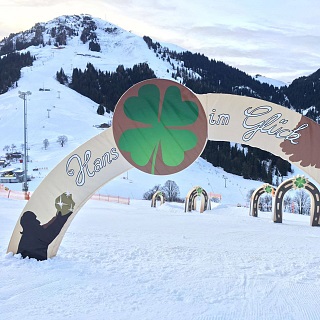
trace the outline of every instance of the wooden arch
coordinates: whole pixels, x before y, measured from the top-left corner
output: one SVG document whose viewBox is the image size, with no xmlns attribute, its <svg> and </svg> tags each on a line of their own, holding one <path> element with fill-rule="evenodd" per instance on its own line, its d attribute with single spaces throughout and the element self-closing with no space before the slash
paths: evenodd
<svg viewBox="0 0 320 320">
<path fill-rule="evenodd" d="M 252 195 L 250 201 L 250 210 L 249 215 L 253 216 L 254 217 L 258 217 L 258 209 L 259 199 L 262 194 L 266 193 L 270 194 L 274 196 L 275 192 L 275 188 L 272 186 L 268 184 L 265 184 L 255 190 Z"/>
<path fill-rule="evenodd" d="M 211 204 L 209 200 L 207 192 L 202 188 L 200 186 L 196 186 L 189 191 L 185 200 L 185 212 L 191 212 L 192 210 L 196 210 L 196 202 L 198 197 L 201 197 L 200 212 L 201 213 L 205 211 L 206 210 L 210 210 L 211 208 Z"/>
<path fill-rule="evenodd" d="M 81 145 L 65 158 L 45 177 L 23 209 L 13 231 L 8 247 L 7 252 L 18 253 L 22 235 L 22 222 L 26 213 L 46 229 L 53 218 L 59 223 L 60 232 L 50 241 L 41 258 L 45 259 L 55 256 L 65 233 L 75 216 L 91 196 L 106 183 L 135 166 L 136 168 L 149 173 L 171 174 L 182 170 L 196 159 L 195 155 L 201 155 L 206 139 L 217 141 L 229 141 L 260 148 L 291 162 L 320 184 L 320 154 L 318 146 L 320 135 L 320 126 L 310 119 L 287 108 L 259 99 L 227 94 L 196 94 L 174 81 L 161 79 L 149 79 L 130 88 L 119 100 L 113 120 L 113 126 Z M 317 192 L 313 195 L 315 211 L 311 216 L 313 225 L 318 225 L 319 215 L 319 196 Z M 275 222 L 281 222 L 282 216 L 281 190 L 277 190 L 279 199 L 276 206 Z M 167 143 L 162 145 L 161 137 L 156 141 L 153 134 L 140 134 L 143 130 L 153 132 L 154 128 L 158 134 L 165 133 Z M 158 126 L 157 111 L 159 114 L 164 111 L 165 122 Z M 141 107 L 137 105 L 144 93 L 143 104 L 145 108 L 143 113 L 138 112 Z M 154 103 L 155 98 L 165 104 L 165 109 L 159 107 L 159 103 Z M 124 106 L 129 99 L 133 109 L 127 110 Z M 314 185 L 308 183 L 307 191 L 317 190 Z M 135 158 L 137 166 L 127 160 Z M 142 137 L 146 139 L 135 144 L 134 142 Z M 64 218 L 58 216 L 61 210 L 63 214 Z M 166 155 L 165 160 L 161 155 L 163 151 Z M 170 136 L 176 138 L 168 142 Z M 121 114 L 117 111 L 120 104 Z M 150 141 L 154 146 L 147 146 Z M 114 133 L 118 135 L 117 142 Z M 173 111 L 174 117 L 169 113 Z M 180 147 L 178 153 L 176 147 Z M 115 126 L 116 117 L 118 122 Z"/>
<path fill-rule="evenodd" d="M 160 200 L 160 205 L 162 205 L 165 201 L 162 191 L 157 191 L 157 193 L 156 191 L 152 197 L 151 203 L 151 207 L 156 207 L 156 201 L 159 200 Z"/>
<path fill-rule="evenodd" d="M 311 182 L 306 178 L 302 176 L 297 176 L 294 178 L 288 179 L 280 184 L 277 189 L 275 193 L 275 204 L 273 210 L 273 221 L 276 223 L 282 223 L 283 209 L 283 200 L 285 195 L 287 191 L 291 190 L 292 188 L 297 189 L 304 189 L 308 191 L 311 196 L 310 224 L 312 226 L 319 226 L 320 208 L 320 194 L 318 188 Z"/>
</svg>

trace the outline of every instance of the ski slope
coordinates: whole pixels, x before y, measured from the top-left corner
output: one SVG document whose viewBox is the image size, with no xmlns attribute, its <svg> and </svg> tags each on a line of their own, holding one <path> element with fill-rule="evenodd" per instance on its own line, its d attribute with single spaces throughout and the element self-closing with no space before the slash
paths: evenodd
<svg viewBox="0 0 320 320">
<path fill-rule="evenodd" d="M 20 255 L 6 254 L 6 247 L 17 219 L 24 205 L 24 201 L 0 199 L 1 208 L 0 215 L 0 310 L 2 319 L 98 319 L 127 320 L 144 319 L 183 320 L 234 319 L 274 319 L 319 319 L 318 309 L 320 289 L 320 252 L 319 247 L 320 229 L 309 227 L 309 217 L 285 213 L 283 224 L 273 224 L 270 213 L 262 213 L 257 219 L 248 215 L 248 208 L 222 205 L 201 214 L 196 211 L 184 213 L 183 204 L 169 203 L 151 209 L 149 201 L 132 200 L 130 206 L 90 200 L 76 217 L 67 232 L 56 257 L 42 262 L 31 259 L 21 259 Z"/>
</svg>

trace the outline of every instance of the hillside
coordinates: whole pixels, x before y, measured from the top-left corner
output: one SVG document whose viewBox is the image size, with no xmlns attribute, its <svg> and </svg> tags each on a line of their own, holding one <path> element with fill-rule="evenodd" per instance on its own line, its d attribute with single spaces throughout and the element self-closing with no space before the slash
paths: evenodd
<svg viewBox="0 0 320 320">
<path fill-rule="evenodd" d="M 189 84 L 196 93 L 219 92 L 253 96 L 300 110 L 304 110 L 313 106 L 318 107 L 314 102 L 318 96 L 319 76 L 319 70 L 311 75 L 297 79 L 287 86 L 283 83 L 274 79 L 267 79 L 261 75 L 251 76 L 220 61 L 209 59 L 202 54 L 189 52 L 175 45 L 156 42 L 146 35 L 142 38 L 106 21 L 86 15 L 75 15 L 71 16 L 62 16 L 45 23 L 38 23 L 28 30 L 17 34 L 11 34 L 0 41 L 0 57 L 15 52 L 22 52 L 26 49 L 32 53 L 36 58 L 46 55 L 48 60 L 48 51 L 42 49 L 48 47 L 52 53 L 51 58 L 54 58 L 54 53 L 61 49 L 65 57 L 64 62 L 56 72 L 62 68 L 67 76 L 67 80 L 70 84 L 74 69 L 85 70 L 88 63 L 92 65 L 101 72 L 114 72 L 121 66 L 125 69 L 141 64 L 146 64 L 153 70 L 156 77 L 161 78 L 173 78 L 184 84 Z M 302 92 L 302 87 L 311 86 L 316 90 L 306 89 Z M 297 95 L 305 97 L 299 100 Z"/>
<path fill-rule="evenodd" d="M 81 68 L 85 63 L 81 54 L 74 60 L 74 46 L 67 46 L 63 49 L 55 49 L 49 46 L 41 48 L 29 48 L 31 54 L 37 56 L 32 67 L 26 67 L 22 69 L 22 76 L 18 83 L 18 87 L 13 88 L 4 94 L 0 95 L 0 110 L 1 118 L 0 127 L 4 135 L 0 135 L 0 146 L 15 144 L 17 150 L 21 150 L 21 144 L 23 144 L 23 100 L 19 98 L 19 90 L 25 91 L 29 90 L 32 94 L 27 97 L 28 121 L 28 135 L 29 155 L 31 162 L 28 163 L 29 173 L 35 177 L 29 184 L 30 190 L 34 190 L 50 170 L 62 159 L 80 145 L 103 130 L 96 126 L 105 123 L 110 123 L 113 115 L 107 113 L 103 116 L 96 114 L 98 104 L 64 85 L 60 84 L 55 78 L 57 66 L 65 66 L 72 63 Z M 154 177 L 133 169 L 114 180 L 101 189 L 101 193 L 141 199 L 144 193 L 158 184 L 162 185 L 168 180 L 174 180 L 180 188 L 180 194 L 183 198 L 195 184 L 201 185 L 210 192 L 221 193 L 227 204 L 232 198 L 232 203 L 240 203 L 245 205 L 247 201 L 246 195 L 249 190 L 262 184 L 261 182 L 249 181 L 242 187 L 244 183 L 242 178 L 225 172 L 219 168 L 215 168 L 204 160 L 200 159 L 184 172 L 171 176 Z M 65 134 L 69 138 L 65 146 L 61 147 L 57 142 L 57 137 Z M 6 185 L 11 189 L 21 190 L 21 183 Z M 47 138 L 50 144 L 45 151 L 43 142 Z M 228 187 L 234 186 L 241 191 L 234 195 L 233 189 Z M 12 166 L 21 166 L 21 164 L 12 162 Z M 198 177 L 197 181 L 193 180 L 194 175 Z M 90 56 L 84 59 L 95 59 Z M 140 182 L 141 188 L 136 187 Z M 227 182 L 227 188 L 223 187 Z M 83 52 L 87 52 L 85 47 Z"/>
<path fill-rule="evenodd" d="M 96 114 L 98 104 L 61 84 L 56 79 L 56 74 L 62 67 L 69 78 L 74 68 L 85 69 L 88 63 L 94 64 L 96 68 L 111 71 L 115 71 L 120 64 L 129 67 L 144 61 L 152 65 L 157 77 L 170 78 L 167 73 L 168 63 L 156 57 L 154 53 L 147 49 L 147 45 L 143 39 L 99 19 L 93 20 L 100 26 L 97 31 L 102 39 L 107 37 L 102 46 L 103 52 L 93 52 L 88 50 L 88 43 L 81 42 L 79 33 L 86 27 L 81 26 L 81 22 L 86 21 L 85 17 L 71 16 L 58 18 L 43 25 L 38 25 L 34 28 L 21 34 L 13 35 L 0 42 L 1 51 L 7 52 L 6 48 L 14 43 L 16 48 L 25 47 L 20 53 L 29 52 L 36 59 L 31 67 L 22 68 L 20 78 L 7 93 L 0 95 L 1 131 L 7 134 L 0 137 L 0 146 L 15 144 L 19 149 L 22 142 L 23 134 L 23 129 L 21 125 L 23 120 L 23 101 L 18 98 L 18 91 L 31 91 L 32 95 L 28 97 L 28 125 L 29 145 L 31 149 L 36 145 L 41 148 L 43 139 L 49 138 L 51 144 L 56 137 L 51 137 L 52 132 L 50 122 L 57 117 L 61 121 L 68 114 L 66 124 L 57 129 L 56 135 L 64 134 L 68 136 L 70 149 L 93 136 L 100 131 L 93 126 L 110 122 L 111 118 L 107 114 L 103 117 Z M 51 38 L 51 31 L 59 29 L 60 25 L 63 31 L 70 30 L 71 26 L 77 27 L 67 39 L 68 45 L 59 46 L 39 44 L 35 46 L 30 44 L 39 42 L 33 39 L 37 36 L 39 30 L 43 31 L 41 39 L 50 43 L 59 35 L 58 31 L 55 38 Z M 81 135 L 73 133 L 79 130 L 81 130 Z M 15 126 L 15 130 L 10 129 Z M 78 36 L 73 35 L 77 32 Z"/>
<path fill-rule="evenodd" d="M 290 101 L 297 111 L 302 113 L 308 117 L 315 120 L 319 123 L 320 105 L 320 69 L 308 76 L 302 77 L 295 79 L 289 87 L 285 91 Z"/>
</svg>

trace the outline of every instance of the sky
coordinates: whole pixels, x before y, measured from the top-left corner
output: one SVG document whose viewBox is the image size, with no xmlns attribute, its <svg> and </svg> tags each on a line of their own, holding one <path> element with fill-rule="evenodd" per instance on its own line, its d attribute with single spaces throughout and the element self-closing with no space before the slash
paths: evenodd
<svg viewBox="0 0 320 320">
<path fill-rule="evenodd" d="M 245 0 L 241 1 L 231 0 L 222 1 L 200 0 L 194 2 L 182 0 L 121 0 L 117 1 L 109 0 L 57 0 L 53 1 L 43 0 L 0 0 L 0 39 L 10 34 L 28 29 L 38 22 L 46 22 L 56 17 L 66 14 L 90 14 L 95 17 L 103 19 L 115 24 L 140 36 L 147 35 L 154 40 L 173 43 L 193 52 L 202 53 L 210 58 L 222 61 L 251 75 L 259 74 L 286 82 L 290 82 L 300 76 L 306 76 L 316 71 L 320 66 L 320 4 L 318 0 L 287 0 L 279 1 Z"/>
</svg>

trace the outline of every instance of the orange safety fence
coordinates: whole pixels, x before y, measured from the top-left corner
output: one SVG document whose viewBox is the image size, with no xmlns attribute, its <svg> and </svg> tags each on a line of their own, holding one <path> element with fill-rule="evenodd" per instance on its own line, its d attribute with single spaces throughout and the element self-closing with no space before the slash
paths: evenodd
<svg viewBox="0 0 320 320">
<path fill-rule="evenodd" d="M 29 191 L 27 192 L 21 191 L 11 190 L 3 185 L 1 183 L 0 186 L 0 197 L 8 198 L 16 200 L 29 200 L 32 194 L 33 193 Z M 127 198 L 118 196 L 114 196 L 98 194 L 94 194 L 91 198 L 93 200 L 98 200 L 103 201 L 114 202 L 124 204 L 130 204 L 130 198 Z"/>
<path fill-rule="evenodd" d="M 0 197 L 8 198 L 16 200 L 29 200 L 31 196 L 32 192 L 27 191 L 29 192 L 11 190 L 6 187 L 4 187 L 0 186 Z"/>
<path fill-rule="evenodd" d="M 209 198 L 212 199 L 213 198 L 221 200 L 222 199 L 222 195 L 220 194 L 218 194 L 210 192 L 209 194 Z"/>
<path fill-rule="evenodd" d="M 98 200 L 103 201 L 114 202 L 124 204 L 130 204 L 130 198 L 127 198 L 118 196 L 114 196 L 98 194 L 94 194 L 91 198 L 93 200 Z"/>
</svg>

